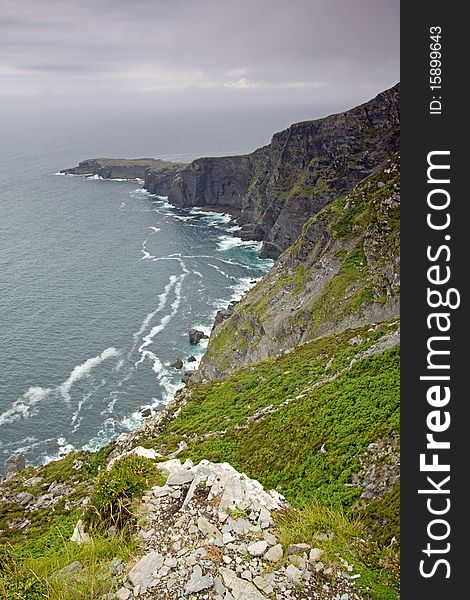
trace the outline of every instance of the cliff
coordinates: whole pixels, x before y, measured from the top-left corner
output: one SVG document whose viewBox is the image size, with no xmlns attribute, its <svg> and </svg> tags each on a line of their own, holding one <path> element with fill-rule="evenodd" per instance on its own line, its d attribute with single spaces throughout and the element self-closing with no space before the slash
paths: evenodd
<svg viewBox="0 0 470 600">
<path fill-rule="evenodd" d="M 177 207 L 208 206 L 215 208 L 231 207 L 240 210 L 241 237 L 264 240 L 261 256 L 275 258 L 296 240 L 305 221 L 338 196 L 347 192 L 399 148 L 399 83 L 368 102 L 351 110 L 317 120 L 298 123 L 274 135 L 270 144 L 248 155 L 217 158 L 201 158 L 178 170 L 169 191 L 169 202 Z M 148 190 L 163 194 L 161 188 L 149 181 Z"/>
<path fill-rule="evenodd" d="M 273 268 L 232 310 L 230 316 L 214 328 L 197 379 L 219 379 L 240 366 L 280 354 L 310 340 L 350 328 L 383 321 L 399 316 L 399 157 L 395 156 L 355 187 L 353 191 L 338 198 L 305 223 L 299 237 L 293 245 L 282 254 Z"/>
<path fill-rule="evenodd" d="M 75 175 L 96 175 L 105 179 L 142 179 L 147 181 L 149 186 L 154 182 L 158 182 L 161 195 L 167 195 L 176 172 L 184 164 L 149 158 L 126 159 L 94 158 L 81 161 L 77 167 L 69 168 L 59 171 L 64 174 Z"/>
<path fill-rule="evenodd" d="M 0 600 L 61 597 L 65 600 L 206 598 L 210 600 L 288 598 L 295 600 L 399 600 L 399 368 L 399 219 L 398 90 L 397 86 L 359 108 L 321 120 L 298 124 L 273 137 L 271 144 L 247 156 L 199 159 L 186 167 L 110 164 L 101 159 L 79 163 L 78 175 L 90 168 L 105 175 L 144 172 L 147 190 L 167 195 L 179 206 L 200 205 L 240 212 L 245 235 L 265 239 L 265 254 L 280 255 L 271 271 L 236 305 L 219 312 L 201 366 L 165 408 L 97 452 L 79 451 L 41 467 L 25 467 L 20 454 L 8 461 L 8 479 L 0 484 Z"/>
</svg>

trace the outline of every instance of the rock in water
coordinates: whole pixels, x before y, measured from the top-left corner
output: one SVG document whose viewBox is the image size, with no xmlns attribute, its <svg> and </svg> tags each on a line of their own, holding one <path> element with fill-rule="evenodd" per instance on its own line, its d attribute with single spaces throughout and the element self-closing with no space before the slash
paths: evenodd
<svg viewBox="0 0 470 600">
<path fill-rule="evenodd" d="M 189 336 L 190 344 L 195 345 L 199 343 L 202 339 L 206 339 L 210 336 L 208 336 L 203 332 L 199 330 L 195 329 L 191 329 L 189 332 Z"/>
<path fill-rule="evenodd" d="M 16 453 L 7 458 L 4 463 L 5 471 L 5 479 L 9 479 L 13 477 L 16 473 L 25 468 L 25 459 L 24 455 L 20 453 Z"/>
<path fill-rule="evenodd" d="M 189 356 L 187 360 L 189 361 L 187 362 L 196 362 L 197 359 L 192 355 L 190 356 Z"/>
<path fill-rule="evenodd" d="M 181 369 L 183 366 L 183 362 L 180 358 L 176 358 L 173 362 L 170 363 L 170 367 L 177 369 Z"/>
</svg>

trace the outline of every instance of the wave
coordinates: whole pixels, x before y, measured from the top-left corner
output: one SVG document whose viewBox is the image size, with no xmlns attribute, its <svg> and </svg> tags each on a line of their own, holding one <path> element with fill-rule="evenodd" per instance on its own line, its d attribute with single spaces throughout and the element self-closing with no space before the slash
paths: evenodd
<svg viewBox="0 0 470 600">
<path fill-rule="evenodd" d="M 142 243 L 142 247 L 141 251 L 142 255 L 141 260 L 152 259 L 157 258 L 148 252 L 146 247 L 147 241 L 148 240 L 144 240 Z"/>
<path fill-rule="evenodd" d="M 161 229 L 157 227 L 151 226 L 148 228 L 152 230 L 152 234 L 156 233 L 161 231 Z"/>
<path fill-rule="evenodd" d="M 85 377 L 89 376 L 91 370 L 107 359 L 119 356 L 120 352 L 113 347 L 109 347 L 103 351 L 100 355 L 88 359 L 83 363 L 75 367 L 66 381 L 59 386 L 58 390 L 66 401 L 70 401 L 70 389 L 76 382 Z"/>
<path fill-rule="evenodd" d="M 251 289 L 260 278 L 250 278 L 246 277 L 241 279 L 234 285 L 230 287 L 233 291 L 232 295 L 229 300 L 229 302 L 239 301 L 243 297 L 245 293 Z"/>
<path fill-rule="evenodd" d="M 227 223 L 232 222 L 233 218 L 230 214 L 221 212 L 205 210 L 195 207 L 189 210 L 190 214 L 196 215 L 203 216 L 205 220 L 214 222 L 223 223 Z"/>
<path fill-rule="evenodd" d="M 29 417 L 37 413 L 37 405 L 51 393 L 52 389 L 50 388 L 44 388 L 37 386 L 32 386 L 21 397 L 14 402 L 12 406 L 1 414 L 0 415 L 0 425 L 11 423 L 20 419 Z"/>
<path fill-rule="evenodd" d="M 147 335 L 143 337 L 143 341 L 139 349 L 140 354 L 145 348 L 153 342 L 153 338 L 164 329 L 165 329 L 168 324 L 176 313 L 180 305 L 181 299 L 181 294 L 182 286 L 185 275 L 184 272 L 179 278 L 175 286 L 174 293 L 175 291 L 175 299 L 171 305 L 172 312 L 166 315 L 160 320 L 159 324 L 153 327 Z M 138 365 L 142 360 L 137 363 Z"/>
<path fill-rule="evenodd" d="M 256 248 L 254 249 L 260 250 L 262 245 L 261 242 L 249 240 L 243 240 L 240 237 L 223 235 L 218 238 L 217 246 L 219 251 L 225 251 L 230 250 L 235 248 L 246 247 Z"/>
<path fill-rule="evenodd" d="M 172 275 L 169 279 L 169 283 L 165 287 L 163 292 L 158 295 L 159 301 L 157 307 L 154 311 L 147 314 L 142 323 L 138 331 L 133 334 L 134 343 L 130 352 L 128 356 L 132 354 L 136 347 L 138 342 L 139 337 L 144 333 L 152 319 L 156 313 L 161 311 L 165 307 L 168 296 L 178 279 L 177 276 Z"/>
<path fill-rule="evenodd" d="M 211 263 L 207 263 L 207 266 L 211 267 L 225 277 L 229 279 L 237 279 L 232 276 L 229 275 L 219 267 L 216 265 Z"/>
</svg>

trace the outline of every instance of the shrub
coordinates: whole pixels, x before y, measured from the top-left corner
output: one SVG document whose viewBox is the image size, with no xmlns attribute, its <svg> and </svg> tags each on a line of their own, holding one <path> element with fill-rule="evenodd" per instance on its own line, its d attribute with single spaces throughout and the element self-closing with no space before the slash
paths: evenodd
<svg viewBox="0 0 470 600">
<path fill-rule="evenodd" d="M 158 482 L 161 478 L 154 463 L 149 459 L 135 455 L 129 455 L 115 462 L 110 470 L 101 472 L 96 482 L 87 516 L 90 524 L 102 524 L 106 526 L 113 525 L 122 527 L 126 521 L 132 517 L 131 504 L 133 499 L 140 496 L 145 489 Z"/>
</svg>

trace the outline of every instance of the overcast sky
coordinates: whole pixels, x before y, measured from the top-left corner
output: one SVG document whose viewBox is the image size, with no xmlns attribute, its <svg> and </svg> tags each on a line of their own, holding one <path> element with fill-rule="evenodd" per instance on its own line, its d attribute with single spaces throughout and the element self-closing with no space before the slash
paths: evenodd
<svg viewBox="0 0 470 600">
<path fill-rule="evenodd" d="M 370 97 L 399 81 L 399 0 L 14 0 L 0 0 L 0 106 L 79 106 L 106 104 L 133 107 L 152 105 L 188 106 L 193 105 L 277 105 L 291 103 L 338 104 L 338 97 L 346 107 Z"/>
</svg>

